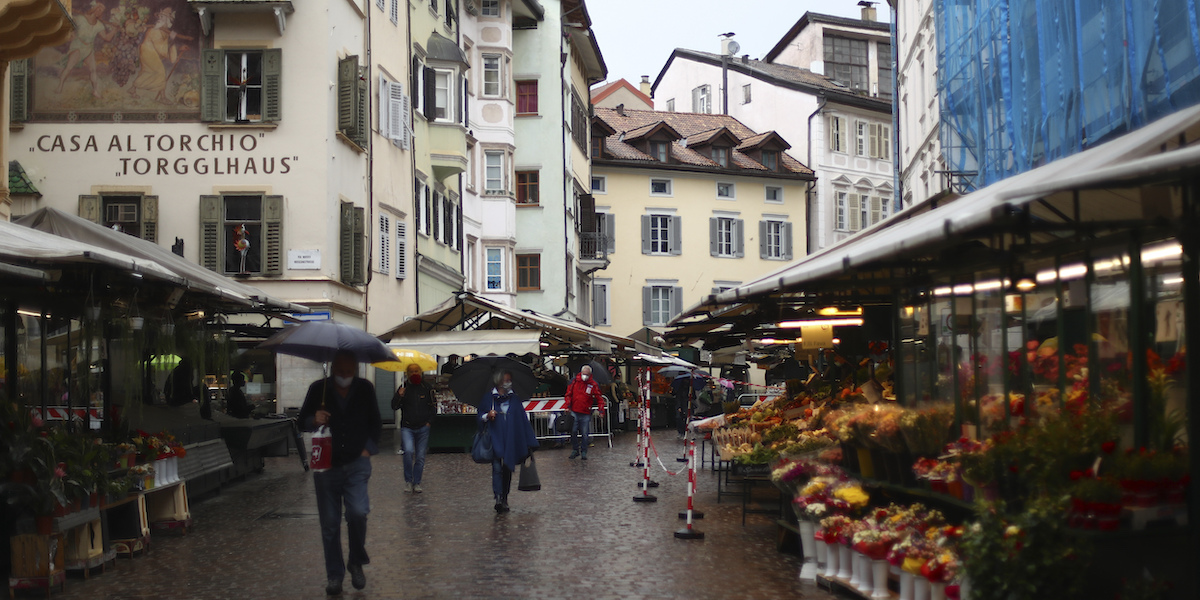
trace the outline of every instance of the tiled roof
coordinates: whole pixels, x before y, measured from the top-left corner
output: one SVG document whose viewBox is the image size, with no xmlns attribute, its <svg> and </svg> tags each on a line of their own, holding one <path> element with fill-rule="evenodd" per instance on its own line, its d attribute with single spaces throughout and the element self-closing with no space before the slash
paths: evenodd
<svg viewBox="0 0 1200 600">
<path fill-rule="evenodd" d="M 773 78 L 827 89 L 833 91 L 851 93 L 850 89 L 844 85 L 826 76 L 815 73 L 808 69 L 789 65 L 772 63 L 751 59 L 744 60 L 735 57 L 729 61 L 730 67 L 736 69 L 744 68 Z M 684 52 L 717 61 L 721 61 L 721 55 L 712 53 L 686 49 L 677 49 L 677 52 Z"/>
<path fill-rule="evenodd" d="M 9 162 L 9 181 L 8 186 L 10 194 L 36 195 L 40 196 L 40 193 L 29 178 L 21 165 L 15 159 Z"/>
<path fill-rule="evenodd" d="M 787 149 L 791 146 L 776 132 L 772 130 L 742 140 L 736 149 L 744 151 L 757 148 L 761 146 L 769 139 L 773 137 L 781 142 Z"/>
<path fill-rule="evenodd" d="M 717 127 L 708 131 L 702 132 L 688 136 L 686 139 L 689 147 L 693 147 L 698 145 L 702 145 L 711 141 L 723 133 L 728 133 L 727 129 L 723 127 Z"/>
<path fill-rule="evenodd" d="M 699 142 L 692 141 L 694 136 L 716 135 L 716 131 L 723 129 L 742 142 L 760 135 L 729 115 L 668 112 L 624 109 L 622 115 L 614 109 L 596 107 L 594 111 L 595 119 L 602 121 L 617 132 L 606 139 L 605 146 L 606 158 L 617 160 L 655 162 L 653 158 L 622 140 L 637 132 L 645 132 L 661 123 L 665 123 L 689 141 L 689 147 Z M 718 164 L 692 148 L 684 147 L 679 140 L 671 143 L 670 156 L 684 165 L 722 169 Z M 753 159 L 737 150 L 732 150 L 731 164 L 739 168 L 754 171 L 766 171 L 765 167 Z M 783 152 L 781 162 L 783 173 L 797 175 L 812 175 L 812 170 Z"/>
</svg>

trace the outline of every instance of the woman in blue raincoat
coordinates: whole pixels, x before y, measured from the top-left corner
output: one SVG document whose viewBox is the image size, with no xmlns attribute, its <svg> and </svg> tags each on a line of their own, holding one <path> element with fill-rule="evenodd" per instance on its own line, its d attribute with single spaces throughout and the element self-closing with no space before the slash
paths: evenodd
<svg viewBox="0 0 1200 600">
<path fill-rule="evenodd" d="M 513 390 L 512 376 L 509 371 L 501 370 L 494 375 L 494 389 L 482 399 L 479 408 L 480 418 L 488 423 L 494 454 L 492 465 L 492 483 L 496 513 L 509 512 L 508 499 L 513 473 L 517 465 L 521 464 L 539 444 L 532 426 L 524 409 L 523 402 Z"/>
</svg>

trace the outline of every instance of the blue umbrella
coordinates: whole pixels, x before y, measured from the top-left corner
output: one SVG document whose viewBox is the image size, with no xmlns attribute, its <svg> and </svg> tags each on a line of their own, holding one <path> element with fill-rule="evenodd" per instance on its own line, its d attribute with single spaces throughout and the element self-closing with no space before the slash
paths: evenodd
<svg viewBox="0 0 1200 600">
<path fill-rule="evenodd" d="M 369 363 L 395 361 L 396 357 L 383 342 L 364 331 L 336 321 L 312 321 L 283 329 L 272 336 L 257 347 L 283 354 L 295 356 L 321 362 L 330 362 L 339 351 L 350 351 L 360 363 Z"/>
</svg>

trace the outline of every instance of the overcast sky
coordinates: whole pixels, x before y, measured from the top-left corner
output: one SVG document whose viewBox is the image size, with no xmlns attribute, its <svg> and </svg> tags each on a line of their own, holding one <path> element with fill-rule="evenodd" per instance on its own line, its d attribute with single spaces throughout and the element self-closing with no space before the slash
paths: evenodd
<svg viewBox="0 0 1200 600">
<path fill-rule="evenodd" d="M 636 86 L 642 75 L 649 75 L 652 83 L 676 47 L 717 53 L 720 48 L 720 34 L 732 31 L 741 47 L 739 54 L 747 54 L 753 59 L 761 59 L 806 11 L 856 18 L 862 13 L 857 0 L 587 0 L 587 7 L 601 52 L 607 65 L 609 81 L 625 78 Z M 889 17 L 886 3 L 876 4 L 879 21 L 887 21 Z"/>
</svg>

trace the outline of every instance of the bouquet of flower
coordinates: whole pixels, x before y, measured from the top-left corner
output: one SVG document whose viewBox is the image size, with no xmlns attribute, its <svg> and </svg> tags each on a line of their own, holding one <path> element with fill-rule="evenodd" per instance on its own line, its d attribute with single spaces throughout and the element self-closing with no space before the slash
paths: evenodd
<svg viewBox="0 0 1200 600">
<path fill-rule="evenodd" d="M 950 432 L 954 419 L 954 408 L 950 405 L 940 405 L 921 409 L 905 411 L 901 416 L 899 422 L 899 427 L 909 450 L 916 455 L 932 456 L 938 454 L 950 437 Z"/>
<path fill-rule="evenodd" d="M 900 421 L 905 411 L 896 407 L 888 407 L 878 411 L 873 437 L 874 442 L 885 450 L 898 454 L 903 453 L 908 449 L 900 428 Z"/>
<path fill-rule="evenodd" d="M 827 543 L 843 543 L 844 533 L 853 521 L 844 515 L 833 515 L 820 520 L 819 527 L 824 539 Z"/>
<path fill-rule="evenodd" d="M 858 510 L 865 508 L 869 503 L 870 497 L 858 483 L 843 485 L 834 491 L 833 497 L 847 503 L 851 509 Z"/>
</svg>

